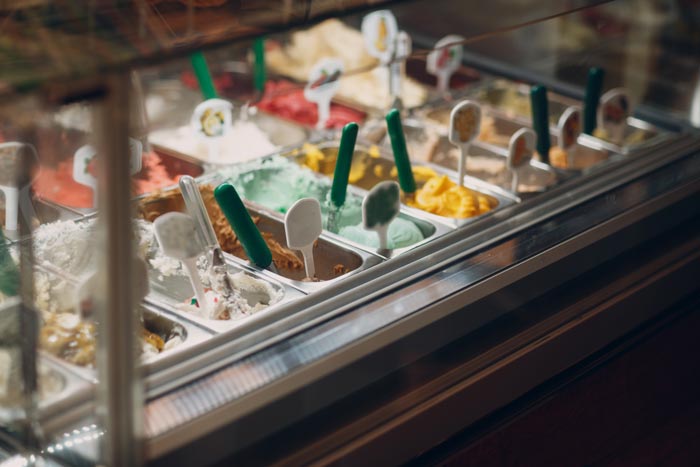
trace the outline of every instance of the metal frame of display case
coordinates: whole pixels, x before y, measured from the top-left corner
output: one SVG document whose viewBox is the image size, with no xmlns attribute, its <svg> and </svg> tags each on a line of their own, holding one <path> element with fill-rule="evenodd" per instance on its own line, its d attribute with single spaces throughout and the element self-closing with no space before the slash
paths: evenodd
<svg viewBox="0 0 700 467">
<path fill-rule="evenodd" d="M 101 320 L 110 337 L 101 349 L 99 408 L 109 407 L 108 414 L 120 414 L 105 426 L 108 436 L 101 439 L 104 461 L 115 464 L 138 465 L 140 441 L 144 441 L 149 459 L 164 465 L 176 461 L 200 460 L 203 445 L 211 461 L 226 458 L 301 420 L 451 342 L 515 310 L 521 304 L 544 293 L 696 215 L 700 188 L 700 142 L 685 134 L 641 152 L 628 159 L 567 182 L 533 199 L 505 208 L 395 258 L 285 305 L 290 316 L 274 322 L 262 321 L 247 334 L 215 336 L 199 347 L 197 356 L 147 378 L 144 438 L 140 432 L 140 389 L 133 360 L 122 356 L 133 340 L 134 320 L 121 320 L 119 310 L 130 309 L 131 271 L 130 248 L 128 183 L 105 183 L 101 209 L 106 221 L 106 249 L 103 314 Z M 97 80 L 107 99 L 98 125 L 104 128 L 106 168 L 119 179 L 128 179 L 128 164 L 123 155 L 128 133 L 128 74 L 122 71 Z M 591 348 L 617 336 L 654 314 L 625 315 Z M 93 419 L 82 417 L 95 409 L 89 401 L 71 416 L 60 417 L 50 428 L 58 431 Z M 487 304 L 502 298 L 509 303 L 493 310 Z M 696 258 L 692 255 L 684 260 L 675 257 L 680 269 Z M 193 41 L 178 51 L 178 55 L 201 44 Z M 547 375 L 537 374 L 527 380 L 532 386 Z M 573 354 L 560 363 L 566 366 L 581 356 Z M 136 61 L 115 65 L 116 70 L 141 63 Z M 231 37 L 221 36 L 210 44 L 230 41 Z M 299 459 L 317 456 L 301 452 Z M 112 117 L 121 108 L 122 118 Z M 69 96 L 75 89 L 61 89 Z"/>
</svg>

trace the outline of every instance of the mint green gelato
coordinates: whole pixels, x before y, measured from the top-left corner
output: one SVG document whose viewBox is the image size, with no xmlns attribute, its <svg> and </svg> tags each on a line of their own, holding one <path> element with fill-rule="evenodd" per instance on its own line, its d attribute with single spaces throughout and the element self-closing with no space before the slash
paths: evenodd
<svg viewBox="0 0 700 467">
<path fill-rule="evenodd" d="M 317 199 L 321 205 L 323 221 L 326 227 L 331 204 L 330 200 L 331 183 L 328 178 L 320 177 L 308 168 L 299 165 L 282 156 L 275 156 L 237 165 L 219 171 L 236 189 L 243 198 L 284 214 L 299 199 L 309 197 Z M 376 233 L 367 231 L 362 228 L 362 198 L 348 193 L 345 203 L 336 217 L 334 232 L 343 237 L 371 248 L 376 248 L 380 245 Z M 390 226 L 388 234 L 388 247 L 391 249 L 407 247 L 424 239 L 422 232 L 413 222 L 398 217 Z"/>
</svg>

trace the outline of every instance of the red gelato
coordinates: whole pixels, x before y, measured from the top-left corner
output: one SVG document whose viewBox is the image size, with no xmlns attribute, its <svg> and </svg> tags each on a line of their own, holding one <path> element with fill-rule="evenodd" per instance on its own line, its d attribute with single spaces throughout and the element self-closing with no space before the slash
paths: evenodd
<svg viewBox="0 0 700 467">
<path fill-rule="evenodd" d="M 75 208 L 93 208 L 93 193 L 92 189 L 76 182 L 73 178 L 73 158 L 58 163 L 57 167 L 42 166 L 38 177 L 34 183 L 34 189 L 37 197 L 62 205 Z M 138 195 L 151 192 L 163 187 L 176 184 L 181 174 L 170 174 L 163 162 L 160 155 L 154 152 L 150 152 L 143 155 L 142 164 L 142 170 L 132 178 L 134 194 Z"/>
<path fill-rule="evenodd" d="M 303 88 L 291 82 L 281 80 L 279 81 L 268 81 L 265 86 L 265 94 L 262 100 L 256 106 L 261 110 L 304 125 L 314 127 L 318 120 L 317 104 L 305 100 Z M 325 128 L 341 128 L 348 123 L 352 122 L 361 123 L 366 117 L 365 113 L 332 102 L 330 111 L 330 115 Z"/>
</svg>

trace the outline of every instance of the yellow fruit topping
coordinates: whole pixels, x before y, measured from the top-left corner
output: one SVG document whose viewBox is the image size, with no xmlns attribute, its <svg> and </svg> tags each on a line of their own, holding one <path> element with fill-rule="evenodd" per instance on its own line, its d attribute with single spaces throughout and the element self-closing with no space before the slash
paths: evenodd
<svg viewBox="0 0 700 467">
<path fill-rule="evenodd" d="M 421 189 L 416 192 L 414 199 L 407 201 L 409 205 L 441 216 L 462 219 L 476 216 L 485 213 L 492 209 L 487 197 L 464 187 L 460 187 L 445 175 L 440 176 L 436 175 L 428 180 Z"/>
</svg>

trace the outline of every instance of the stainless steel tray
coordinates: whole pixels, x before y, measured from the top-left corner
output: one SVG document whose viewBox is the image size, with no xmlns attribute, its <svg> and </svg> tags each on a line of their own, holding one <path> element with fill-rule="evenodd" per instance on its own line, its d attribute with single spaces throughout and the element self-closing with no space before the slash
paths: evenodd
<svg viewBox="0 0 700 467">
<path fill-rule="evenodd" d="M 496 210 L 519 201 L 518 197 L 501 188 L 467 176 L 465 180 L 465 186 L 486 196 L 492 207 L 491 211 L 475 217 L 464 219 L 454 219 L 433 214 L 403 204 L 402 208 L 403 214 L 409 216 L 411 220 L 416 219 L 430 222 L 437 230 L 423 241 L 402 249 L 394 250 L 388 257 L 410 250 L 434 238 L 449 231 L 441 228 L 445 226 L 452 228 L 467 224 Z M 378 147 L 380 157 L 370 157 L 366 155 L 368 151 L 361 142 L 356 151 L 353 158 L 360 156 L 362 162 L 368 164 L 366 171 L 366 178 L 362 179 L 360 186 L 353 185 L 351 190 L 359 196 L 365 196 L 370 188 L 380 181 L 392 179 L 389 175 L 395 164 L 388 148 L 389 142 L 382 137 Z M 433 128 L 425 126 L 413 119 L 406 119 L 403 123 L 406 139 L 420 138 L 422 134 L 433 132 Z M 427 162 L 434 152 L 438 143 L 444 136 L 434 132 L 434 141 L 428 150 L 427 159 L 416 162 L 416 166 L 422 165 L 435 170 L 437 166 Z M 303 163 L 303 152 L 298 149 L 289 154 L 299 163 Z M 448 175 L 455 182 L 456 176 L 453 171 L 442 168 L 437 172 Z M 323 150 L 332 148 L 334 143 L 327 143 L 318 147 Z M 330 167 L 325 167 L 323 173 L 331 173 Z M 425 181 L 416 180 L 419 189 Z M 380 133 L 374 133 L 376 138 Z"/>
<path fill-rule="evenodd" d="M 38 359 L 39 371 L 39 385 L 43 377 L 55 378 L 60 389 L 38 398 L 38 414 L 40 421 L 47 419 L 87 399 L 91 390 L 91 384 L 80 376 L 68 370 L 56 359 L 43 353 Z M 8 405 L 5 401 L 0 408 L 0 422 L 5 423 L 10 423 L 24 418 L 24 411 L 21 407 Z"/>
<path fill-rule="evenodd" d="M 281 294 L 281 300 L 243 319 L 227 320 L 212 320 L 203 318 L 178 308 L 178 307 L 191 299 L 194 293 L 188 278 L 183 275 L 164 277 L 162 281 L 153 276 L 159 273 L 150 270 L 152 289 L 146 298 L 147 302 L 169 311 L 172 314 L 214 332 L 220 333 L 236 328 L 242 323 L 259 314 L 268 314 L 288 303 L 304 295 L 303 293 L 270 277 L 266 277 L 236 261 L 230 255 L 226 255 L 228 268 L 233 273 L 243 272 L 272 285 L 276 292 Z"/>
<path fill-rule="evenodd" d="M 576 174 L 594 167 L 601 164 L 611 161 L 618 160 L 617 153 L 606 148 L 600 144 L 580 136 L 577 142 L 569 151 L 569 158 L 567 164 L 570 162 L 572 167 L 564 167 L 553 165 L 554 169 L 563 173 Z M 491 112 L 487 115 L 493 120 L 493 128 L 496 133 L 505 137 L 503 141 L 478 141 L 479 145 L 494 152 L 504 152 L 507 148 L 509 137 L 524 126 L 517 122 L 495 112 Z M 552 148 L 558 144 L 558 136 L 553 133 L 550 135 Z"/>
<path fill-rule="evenodd" d="M 226 165 L 232 163 L 220 164 L 207 160 L 206 148 L 198 143 L 185 142 L 185 138 L 194 140 L 195 136 L 187 126 L 173 129 L 161 130 L 152 133 L 149 137 L 152 147 L 159 153 L 164 153 L 176 158 L 198 164 L 204 164 L 206 171 L 221 165 Z M 308 140 L 309 135 L 306 129 L 299 125 L 263 112 L 256 112 L 248 116 L 251 122 L 255 123 L 277 148 L 270 152 L 274 153 L 282 148 L 299 145 Z M 251 160 L 268 154 L 262 154 L 256 157 L 247 157 L 241 160 Z M 226 149 L 222 145 L 222 151 Z"/>
<path fill-rule="evenodd" d="M 382 258 L 367 251 L 361 247 L 352 248 L 341 238 L 325 230 L 314 247 L 314 260 L 316 268 L 316 277 L 322 280 L 317 282 L 305 281 L 305 274 L 303 269 L 292 270 L 288 269 L 278 270 L 279 274 L 273 272 L 269 270 L 259 268 L 244 259 L 231 255 L 231 260 L 249 267 L 266 276 L 288 284 L 306 293 L 311 293 L 324 287 L 342 280 L 351 275 L 373 266 L 381 262 Z M 261 231 L 271 234 L 273 239 L 282 245 L 286 247 L 286 237 L 283 216 L 278 213 L 270 211 L 259 205 L 245 201 L 249 211 L 260 219 L 257 224 Z M 335 271 L 336 265 L 345 265 L 346 272 L 339 274 Z M 300 252 L 295 252 L 298 258 L 303 261 Z"/>
<path fill-rule="evenodd" d="M 529 85 L 501 79 L 495 79 L 479 87 L 475 92 L 474 97 L 485 105 L 494 109 L 502 115 L 528 127 L 532 126 L 530 108 Z M 588 135 L 581 135 L 581 142 L 585 145 L 602 148 L 615 153 L 625 154 L 655 146 L 670 139 L 671 133 L 635 117 L 628 117 L 624 135 L 625 140 L 637 133 L 641 140 L 628 145 L 618 144 Z M 550 130 L 554 132 L 561 116 L 566 109 L 571 106 L 581 108 L 581 102 L 552 92 L 548 92 L 548 105 L 550 124 Z M 508 98 L 519 104 L 511 108 L 505 107 L 502 102 Z"/>
<path fill-rule="evenodd" d="M 485 80 L 482 85 L 474 88 L 470 97 L 485 106 L 498 110 L 508 117 L 518 122 L 523 126 L 531 126 L 530 85 L 499 78 L 489 80 Z M 564 111 L 569 107 L 574 106 L 581 107 L 580 101 L 549 91 L 547 94 L 550 125 L 555 127 Z"/>
<path fill-rule="evenodd" d="M 466 165 L 466 174 L 508 191 L 512 193 L 512 173 L 506 167 L 506 150 L 498 151 L 484 146 L 479 143 L 474 143 L 470 147 Z M 562 178 L 557 171 L 550 166 L 532 159 L 528 165 L 520 169 L 518 184 L 515 194 L 521 197 L 525 197 L 542 192 L 557 185 Z M 433 155 L 431 162 L 441 167 L 452 170 L 454 174 L 458 169 L 458 159 L 460 150 L 450 143 L 446 137 L 441 137 Z"/>
<path fill-rule="evenodd" d="M 324 235 L 342 244 L 350 245 L 359 250 L 375 254 L 384 258 L 388 258 L 396 256 L 412 249 L 429 241 L 446 232 L 451 230 L 448 225 L 437 223 L 436 225 L 434 220 L 429 221 L 421 215 L 417 215 L 408 208 L 402 205 L 399 217 L 412 222 L 418 227 L 426 238 L 414 244 L 407 247 L 382 251 L 347 239 L 327 230 L 324 230 Z M 348 186 L 348 194 L 357 198 L 363 198 L 368 192 L 354 186 Z M 274 210 L 256 203 L 253 199 L 246 201 L 257 210 L 261 211 L 265 211 L 279 217 L 279 213 L 275 214 Z M 326 186 L 330 187 L 331 183 L 327 176 L 314 172 L 309 169 L 304 169 L 309 171 L 310 174 L 323 182 Z M 247 167 L 243 167 L 240 172 L 240 176 L 244 178 L 247 173 L 251 173 L 257 169 L 252 168 L 247 171 Z M 282 158 L 286 154 L 298 154 L 298 148 L 291 151 L 281 153 Z M 239 193 L 245 197 L 245 190 L 239 190 Z M 220 174 L 222 180 L 226 178 L 224 174 Z M 290 160 L 290 164 L 295 163 Z"/>
<path fill-rule="evenodd" d="M 610 151 L 627 155 L 644 149 L 653 147 L 668 141 L 672 138 L 672 134 L 653 125 L 652 124 L 634 117 L 628 117 L 623 137 L 625 141 L 629 138 L 637 137 L 641 139 L 633 143 L 624 145 L 616 143 L 590 135 L 584 134 L 580 136 L 581 141 L 592 146 L 597 145 Z"/>
<path fill-rule="evenodd" d="M 362 250 L 357 250 L 331 239 L 324 232 L 319 239 L 315 249 L 316 275 L 320 282 L 307 282 L 302 280 L 305 278 L 304 269 L 284 268 L 277 265 L 278 274 L 267 271 L 276 280 L 289 284 L 298 289 L 309 292 L 325 285 L 340 280 L 348 275 L 376 264 L 380 259 Z M 271 212 L 245 200 L 249 213 L 257 220 L 258 227 L 264 235 L 268 235 L 283 247 L 286 247 L 286 238 L 283 219 Z M 164 196 L 168 196 L 169 200 L 166 205 L 160 206 L 155 210 L 161 214 L 172 210 L 185 211 L 184 200 L 181 196 L 178 188 L 162 191 Z M 198 184 L 203 185 L 210 185 L 214 187 L 223 182 L 223 178 L 214 174 L 198 178 Z M 241 264 L 248 264 L 244 249 L 240 248 L 235 251 L 227 251 L 231 256 L 241 260 Z M 145 206 L 159 202 L 158 198 L 148 201 L 149 197 L 142 197 L 137 201 Z M 338 272 L 334 267 L 339 264 L 345 265 L 345 272 Z M 302 255 L 298 252 L 293 252 L 302 264 Z M 254 270 L 263 271 L 251 265 Z M 148 217 L 149 221 L 155 220 Z"/>
</svg>

